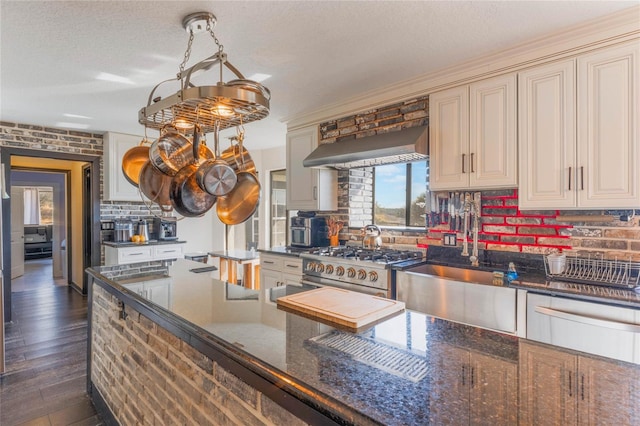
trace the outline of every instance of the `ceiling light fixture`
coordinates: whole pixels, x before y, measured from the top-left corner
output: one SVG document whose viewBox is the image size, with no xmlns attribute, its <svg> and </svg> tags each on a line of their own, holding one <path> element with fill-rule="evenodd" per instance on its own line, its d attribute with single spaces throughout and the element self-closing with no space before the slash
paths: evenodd
<svg viewBox="0 0 640 426">
<path fill-rule="evenodd" d="M 188 132 L 197 124 L 206 133 L 215 131 L 217 125 L 220 130 L 249 123 L 267 117 L 269 113 L 270 91 L 259 82 L 247 79 L 232 65 L 227 60 L 227 56 L 213 31 L 217 18 L 210 12 L 198 12 L 185 17 L 182 23 L 189 36 L 188 44 L 176 78 L 168 79 L 157 84 L 150 93 L 147 105 L 140 110 L 138 115 L 139 123 L 151 128 L 160 129 L 166 125 L 171 124 Z M 194 35 L 206 31 L 210 34 L 218 48 L 217 52 L 187 69 L 184 68 L 190 57 Z M 195 86 L 192 81 L 192 76 L 195 72 L 208 70 L 219 64 L 219 82 L 214 86 Z M 170 81 L 180 81 L 180 90 L 174 94 L 164 98 L 153 96 L 159 86 Z M 223 66 L 229 69 L 238 78 L 227 82 L 223 81 Z"/>
</svg>

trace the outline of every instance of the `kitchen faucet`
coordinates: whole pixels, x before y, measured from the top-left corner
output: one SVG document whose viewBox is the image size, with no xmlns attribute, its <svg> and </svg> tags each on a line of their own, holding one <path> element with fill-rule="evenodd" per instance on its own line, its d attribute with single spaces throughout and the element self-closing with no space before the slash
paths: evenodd
<svg viewBox="0 0 640 426">
<path fill-rule="evenodd" d="M 479 222 L 481 214 L 481 192 L 477 192 L 473 194 L 473 199 L 469 193 L 465 193 L 464 200 L 464 214 L 463 221 L 464 225 L 463 230 L 463 247 L 461 255 L 464 256 L 469 256 L 468 243 L 468 237 L 469 228 L 468 217 L 473 214 L 472 237 L 473 241 L 472 246 L 472 252 L 470 258 L 471 264 L 475 267 L 479 266 L 478 257 L 478 242 Z"/>
</svg>

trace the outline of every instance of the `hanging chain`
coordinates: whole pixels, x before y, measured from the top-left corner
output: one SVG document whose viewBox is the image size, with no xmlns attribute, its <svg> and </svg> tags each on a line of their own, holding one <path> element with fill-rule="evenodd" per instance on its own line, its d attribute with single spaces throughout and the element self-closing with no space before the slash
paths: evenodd
<svg viewBox="0 0 640 426">
<path fill-rule="evenodd" d="M 213 30 L 212 20 L 207 20 L 206 30 L 209 32 L 215 43 L 218 47 L 218 52 L 221 53 L 223 52 L 223 45 L 221 44 L 220 43 Z"/>
<path fill-rule="evenodd" d="M 184 71 L 184 69 L 190 57 L 191 53 L 192 45 L 194 37 L 194 33 L 193 30 L 188 31 L 190 34 L 186 51 L 185 51 L 183 60 L 180 65 L 179 71 L 181 76 Z"/>
</svg>

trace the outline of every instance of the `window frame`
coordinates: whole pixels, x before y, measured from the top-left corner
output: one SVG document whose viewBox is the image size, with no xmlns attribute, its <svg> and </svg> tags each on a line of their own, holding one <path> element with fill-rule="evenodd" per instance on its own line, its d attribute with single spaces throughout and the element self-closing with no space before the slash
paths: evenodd
<svg viewBox="0 0 640 426">
<path fill-rule="evenodd" d="M 428 160 L 419 160 L 417 161 L 401 163 L 407 165 L 405 179 L 406 194 L 405 199 L 405 212 L 404 225 L 397 226 L 391 225 L 385 225 L 377 224 L 375 211 L 376 201 L 376 186 L 377 182 L 376 173 L 376 168 L 381 166 L 373 166 L 373 173 L 372 216 L 372 223 L 375 224 L 381 228 L 399 230 L 404 229 L 411 230 L 426 229 L 426 222 L 424 226 L 416 225 L 409 225 L 411 217 L 412 185 L 413 167 L 413 163 L 426 162 L 425 200 L 429 196 L 428 177 L 429 171 Z"/>
</svg>

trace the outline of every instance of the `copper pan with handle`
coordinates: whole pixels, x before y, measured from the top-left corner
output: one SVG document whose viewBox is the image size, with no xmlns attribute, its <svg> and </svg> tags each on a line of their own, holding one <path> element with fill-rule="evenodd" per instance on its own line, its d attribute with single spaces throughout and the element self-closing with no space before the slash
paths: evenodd
<svg viewBox="0 0 640 426">
<path fill-rule="evenodd" d="M 179 133 L 175 127 L 170 125 L 163 128 L 160 137 L 153 142 L 149 149 L 149 159 L 152 165 L 159 171 L 169 176 L 174 176 L 184 167 L 193 163 L 194 159 L 194 150 L 191 141 L 185 136 Z M 201 158 L 213 158 L 213 154 L 210 149 L 203 144 L 200 144 L 198 153 Z"/>
<path fill-rule="evenodd" d="M 237 173 L 241 171 L 245 171 L 256 174 L 256 167 L 248 151 L 243 145 L 244 137 L 244 131 L 239 131 L 237 136 L 231 137 L 231 146 L 223 151 L 220 155 L 221 159 L 225 160 L 233 170 Z M 237 144 L 233 144 L 234 140 Z"/>
<path fill-rule="evenodd" d="M 139 179 L 139 191 L 151 201 L 159 205 L 162 211 L 172 211 L 170 196 L 171 177 L 159 172 L 156 168 L 152 166 L 149 160 L 147 160 L 140 170 Z"/>
<path fill-rule="evenodd" d="M 126 151 L 124 155 L 123 155 L 121 167 L 126 180 L 137 188 L 139 185 L 140 172 L 145 163 L 149 161 L 149 146 L 151 143 L 148 139 L 143 138 L 139 145 L 133 147 Z"/>
<path fill-rule="evenodd" d="M 200 150 L 200 129 L 195 125 L 193 143 L 193 161 L 181 168 L 171 180 L 170 189 L 170 196 L 171 202 L 175 210 L 180 214 L 186 217 L 196 217 L 201 216 L 211 209 L 216 202 L 217 197 L 204 191 L 199 185 L 196 176 L 202 162 L 199 154 Z"/>
<path fill-rule="evenodd" d="M 241 164 L 242 170 L 237 173 L 237 182 L 234 188 L 226 195 L 218 199 L 217 210 L 217 214 L 220 220 L 227 225 L 236 225 L 244 222 L 250 218 L 255 212 L 259 204 L 261 187 L 256 174 L 244 170 L 244 164 Z"/>
</svg>

